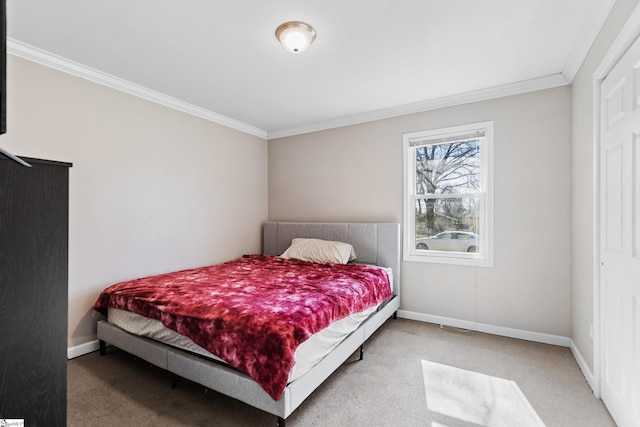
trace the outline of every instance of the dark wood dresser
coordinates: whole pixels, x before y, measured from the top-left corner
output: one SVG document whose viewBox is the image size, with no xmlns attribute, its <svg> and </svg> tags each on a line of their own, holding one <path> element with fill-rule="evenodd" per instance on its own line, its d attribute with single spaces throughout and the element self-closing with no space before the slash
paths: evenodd
<svg viewBox="0 0 640 427">
<path fill-rule="evenodd" d="M 66 426 L 67 377 L 68 269 L 68 253 L 69 169 L 72 164 L 37 159 L 23 158 L 33 166 L 28 169 L 0 155 L 0 419 L 24 419 L 24 426 Z"/>
</svg>

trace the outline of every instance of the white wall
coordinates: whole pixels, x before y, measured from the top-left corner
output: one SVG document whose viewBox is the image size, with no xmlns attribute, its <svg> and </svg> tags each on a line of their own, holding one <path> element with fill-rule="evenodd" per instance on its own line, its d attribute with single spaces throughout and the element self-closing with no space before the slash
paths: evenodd
<svg viewBox="0 0 640 427">
<path fill-rule="evenodd" d="M 570 335 L 570 87 L 564 87 L 357 125 L 269 141 L 269 219 L 299 221 L 402 221 L 402 133 L 493 120 L 495 127 L 495 267 L 483 268 L 404 262 L 402 266 L 401 309 L 416 314 L 439 316 L 566 337 Z"/>
<path fill-rule="evenodd" d="M 223 261 L 261 251 L 261 225 L 267 218 L 267 145 L 266 141 L 16 57 L 8 55 L 8 133 L 0 137 L 0 146 L 18 155 L 71 162 L 70 176 L 69 279 L 69 346 L 74 347 L 95 340 L 95 318 L 91 308 L 101 289 L 116 281 Z"/>
<path fill-rule="evenodd" d="M 590 335 L 589 330 L 593 320 L 594 306 L 594 271 L 597 261 L 594 255 L 594 180 L 595 172 L 594 168 L 593 103 L 593 74 L 630 14 L 640 2 L 636 0 L 617 0 L 597 39 L 573 82 L 572 89 L 571 141 L 572 183 L 571 189 L 572 201 L 572 240 L 571 277 L 573 340 L 589 369 L 593 371 L 594 355 L 593 340 Z"/>
</svg>

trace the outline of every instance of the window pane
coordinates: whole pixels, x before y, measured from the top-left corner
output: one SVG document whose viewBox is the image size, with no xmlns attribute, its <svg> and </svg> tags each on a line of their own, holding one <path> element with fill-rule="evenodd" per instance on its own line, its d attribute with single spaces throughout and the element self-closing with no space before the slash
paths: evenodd
<svg viewBox="0 0 640 427">
<path fill-rule="evenodd" d="M 415 147 L 416 177 L 416 194 L 420 195 L 429 194 L 446 194 L 473 193 L 478 191 L 480 187 L 479 177 L 480 159 L 480 139 L 474 139 L 449 143 L 424 145 Z"/>
<path fill-rule="evenodd" d="M 480 221 L 479 215 L 480 209 L 478 197 L 458 197 L 456 198 L 416 198 L 415 215 L 415 248 L 421 250 L 460 252 L 477 252 L 480 247 L 479 225 Z"/>
</svg>

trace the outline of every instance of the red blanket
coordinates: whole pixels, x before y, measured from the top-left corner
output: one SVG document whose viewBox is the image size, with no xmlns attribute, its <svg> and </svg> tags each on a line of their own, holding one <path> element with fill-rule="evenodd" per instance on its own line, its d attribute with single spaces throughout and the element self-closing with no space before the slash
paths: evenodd
<svg viewBox="0 0 640 427">
<path fill-rule="evenodd" d="M 159 275 L 115 284 L 103 291 L 93 307 L 104 315 L 109 307 L 131 311 L 147 317 L 159 320 L 167 327 L 190 338 L 196 343 L 256 380 L 274 400 L 279 400 L 284 392 L 290 371 L 295 362 L 294 353 L 298 345 L 315 333 L 337 320 L 375 305 L 391 297 L 389 278 L 384 270 L 370 266 L 355 264 L 342 265 L 313 263 L 264 255 L 247 255 L 240 259 L 217 265 Z"/>
</svg>

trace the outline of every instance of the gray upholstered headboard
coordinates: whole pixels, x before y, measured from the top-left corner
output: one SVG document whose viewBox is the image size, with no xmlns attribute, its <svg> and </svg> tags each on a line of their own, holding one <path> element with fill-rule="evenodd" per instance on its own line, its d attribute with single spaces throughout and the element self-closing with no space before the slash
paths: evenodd
<svg viewBox="0 0 640 427">
<path fill-rule="evenodd" d="M 282 254 L 290 245 L 292 239 L 297 237 L 308 238 L 317 238 L 327 240 L 339 241 L 351 244 L 354 248 L 357 257 L 356 262 L 369 263 L 391 268 L 393 272 L 393 287 L 395 295 L 399 295 L 400 274 L 401 244 L 400 224 L 394 223 L 312 223 L 290 222 L 266 222 L 263 228 L 263 254 L 276 256 Z"/>
</svg>

